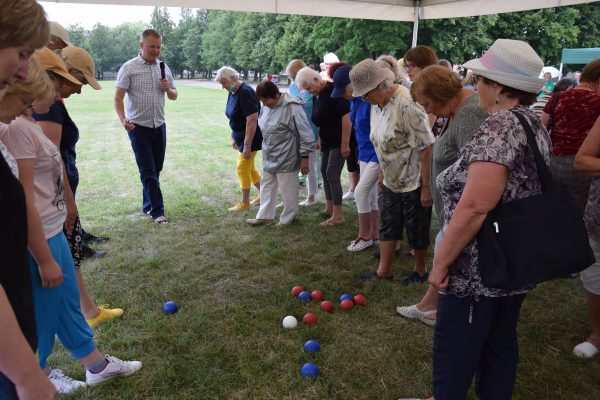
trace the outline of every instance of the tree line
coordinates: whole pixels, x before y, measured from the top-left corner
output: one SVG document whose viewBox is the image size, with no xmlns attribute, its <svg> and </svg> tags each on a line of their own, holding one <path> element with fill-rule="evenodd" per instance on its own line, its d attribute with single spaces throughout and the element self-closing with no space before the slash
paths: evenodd
<svg viewBox="0 0 600 400">
<path fill-rule="evenodd" d="M 178 22 L 174 22 L 166 7 L 154 7 L 149 26 L 139 23 L 125 23 L 115 27 L 109 27 L 98 23 L 88 32 L 79 25 L 72 25 L 67 28 L 75 45 L 86 48 L 94 57 L 99 76 L 108 71 L 116 71 L 123 62 L 135 56 L 139 49 L 139 33 L 150 26 L 160 32 L 163 38 L 161 57 L 176 75 L 183 77 L 208 76 L 209 72 L 224 65 L 232 66 L 244 74 L 248 71 L 278 73 L 283 70 L 289 61 L 296 58 L 318 65 L 326 52 L 334 52 L 342 60 L 355 64 L 365 58 L 388 54 L 400 58 L 410 48 L 413 24 L 408 22 L 376 21 L 372 20 L 238 12 L 182 8 Z M 418 43 L 428 45 L 435 49 L 439 57 L 458 63 L 477 57 L 499 37 L 523 40 L 531 44 L 547 65 L 559 65 L 562 48 L 600 47 L 600 1 L 594 3 L 495 15 L 420 21 Z"/>
</svg>

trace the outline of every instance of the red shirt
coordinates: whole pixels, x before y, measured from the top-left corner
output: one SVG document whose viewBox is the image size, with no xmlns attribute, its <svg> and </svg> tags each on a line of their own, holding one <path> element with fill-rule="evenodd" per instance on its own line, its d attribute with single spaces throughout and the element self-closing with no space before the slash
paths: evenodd
<svg viewBox="0 0 600 400">
<path fill-rule="evenodd" d="M 553 154 L 558 156 L 563 155 L 575 155 L 579 149 L 591 128 L 600 114 L 600 94 L 586 90 L 575 88 L 558 94 L 559 98 L 552 115 L 553 125 L 551 133 L 552 149 Z M 550 115 L 551 111 L 552 99 L 550 99 L 544 108 L 544 112 Z"/>
</svg>

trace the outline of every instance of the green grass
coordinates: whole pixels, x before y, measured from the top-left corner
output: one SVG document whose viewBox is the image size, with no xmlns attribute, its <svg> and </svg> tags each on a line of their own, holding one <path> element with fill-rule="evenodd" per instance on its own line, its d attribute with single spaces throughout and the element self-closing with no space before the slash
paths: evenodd
<svg viewBox="0 0 600 400">
<path fill-rule="evenodd" d="M 113 82 L 103 82 L 104 89 L 98 92 L 86 87 L 82 95 L 67 100 L 68 107 L 81 132 L 78 153 L 81 182 L 77 201 L 84 226 L 93 233 L 111 236 L 109 243 L 96 247 L 110 251 L 104 259 L 84 262 L 83 269 L 90 291 L 99 304 L 107 303 L 126 309 L 123 318 L 98 326 L 95 335 L 101 351 L 124 358 L 143 360 L 144 368 L 132 378 L 118 379 L 76 394 L 72 399 L 395 399 L 399 397 L 428 396 L 431 390 L 431 362 L 432 328 L 396 316 L 395 305 L 415 303 L 424 292 L 425 286 L 404 288 L 397 282 L 360 282 L 356 276 L 377 266 L 369 251 L 351 255 L 345 248 L 358 232 L 354 204 L 344 205 L 347 224 L 325 229 L 318 227 L 320 207 L 302 208 L 297 222 L 288 227 L 249 227 L 243 222 L 257 211 L 231 215 L 225 210 L 239 198 L 235 167 L 237 153 L 230 148 L 227 121 L 224 115 L 226 91 L 179 86 L 180 100 L 167 103 L 168 144 L 166 161 L 161 180 L 169 226 L 158 226 L 140 214 L 141 185 L 128 139 L 112 108 Z M 521 356 L 514 399 L 599 399 L 598 376 L 600 360 L 582 361 L 571 356 L 572 347 L 587 337 L 590 329 L 585 309 L 584 293 L 579 280 L 562 280 L 540 286 L 525 302 L 519 327 Z M 366 294 L 367 305 L 352 311 L 323 315 L 315 304 L 301 304 L 289 294 L 295 284 L 322 290 L 331 301 L 345 292 Z M 49 366 L 63 368 L 69 375 L 83 380 L 83 370 L 58 343 Z M 281 319 L 290 313 L 300 319 L 308 310 L 318 313 L 318 324 L 286 332 L 281 326 Z M 301 379 L 298 368 L 307 360 L 318 363 L 322 375 L 314 381 Z M 398 277 L 409 273 L 412 261 L 403 256 L 393 266 Z M 319 340 L 322 350 L 316 354 L 303 353 L 302 344 L 309 339 Z M 169 299 L 177 302 L 181 310 L 173 316 L 162 314 L 161 305 Z"/>
</svg>

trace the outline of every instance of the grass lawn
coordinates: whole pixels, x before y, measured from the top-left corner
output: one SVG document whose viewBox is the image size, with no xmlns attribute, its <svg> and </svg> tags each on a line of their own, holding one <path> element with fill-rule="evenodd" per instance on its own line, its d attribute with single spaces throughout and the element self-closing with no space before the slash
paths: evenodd
<svg viewBox="0 0 600 400">
<path fill-rule="evenodd" d="M 230 148 L 229 132 L 224 110 L 227 94 L 224 90 L 179 86 L 179 100 L 167 104 L 168 148 L 161 183 L 170 224 L 160 227 L 141 214 L 141 185 L 128 139 L 112 108 L 114 82 L 102 82 L 104 89 L 97 92 L 86 86 L 82 95 L 66 100 L 72 117 L 79 127 L 78 162 L 81 179 L 77 202 L 84 227 L 92 233 L 111 236 L 110 242 L 96 247 L 110 252 L 104 259 L 84 262 L 83 269 L 91 294 L 100 305 L 106 303 L 126 309 L 123 318 L 100 325 L 95 334 L 101 351 L 123 358 L 143 360 L 144 368 L 133 377 L 115 380 L 70 396 L 74 399 L 396 399 L 400 397 L 424 397 L 430 395 L 432 328 L 397 316 L 395 306 L 415 303 L 425 291 L 425 285 L 403 288 L 399 282 L 359 282 L 358 275 L 377 266 L 369 251 L 350 253 L 345 248 L 358 232 L 354 203 L 343 206 L 347 224 L 328 228 L 319 228 L 321 207 L 302 208 L 298 220 L 289 227 L 250 227 L 243 220 L 254 216 L 257 210 L 232 215 L 226 211 L 239 197 L 235 168 L 237 153 Z M 514 399 L 600 399 L 600 359 L 584 362 L 571 355 L 572 348 L 590 333 L 581 281 L 568 279 L 542 285 L 528 296 L 523 308 L 520 325 L 520 361 Z M 303 304 L 291 297 L 290 290 L 296 284 L 323 291 L 328 299 L 335 301 L 343 292 L 365 294 L 368 304 L 349 312 L 321 313 L 316 304 Z M 83 370 L 58 343 L 49 364 L 78 379 L 84 379 Z M 286 331 L 280 326 L 284 315 L 294 315 L 300 320 L 305 312 L 316 312 L 320 320 L 315 326 Z M 302 380 L 298 369 L 307 361 L 318 363 L 322 374 L 317 380 Z M 396 277 L 410 272 L 412 260 L 402 255 L 394 264 Z M 160 310 L 167 299 L 177 302 L 181 310 L 171 317 Z M 301 349 L 307 339 L 319 340 L 321 352 L 306 354 Z"/>
</svg>

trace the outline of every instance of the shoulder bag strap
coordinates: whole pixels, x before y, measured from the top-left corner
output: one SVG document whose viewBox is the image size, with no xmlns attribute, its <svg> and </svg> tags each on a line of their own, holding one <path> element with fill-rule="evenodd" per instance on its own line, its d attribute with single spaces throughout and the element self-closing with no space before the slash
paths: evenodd
<svg viewBox="0 0 600 400">
<path fill-rule="evenodd" d="M 531 127 L 526 118 L 520 113 L 510 110 L 517 118 L 520 122 L 526 134 L 527 142 L 533 153 L 537 171 L 539 179 L 540 179 L 542 192 L 555 191 L 555 185 L 550 172 L 539 149 Z"/>
</svg>

